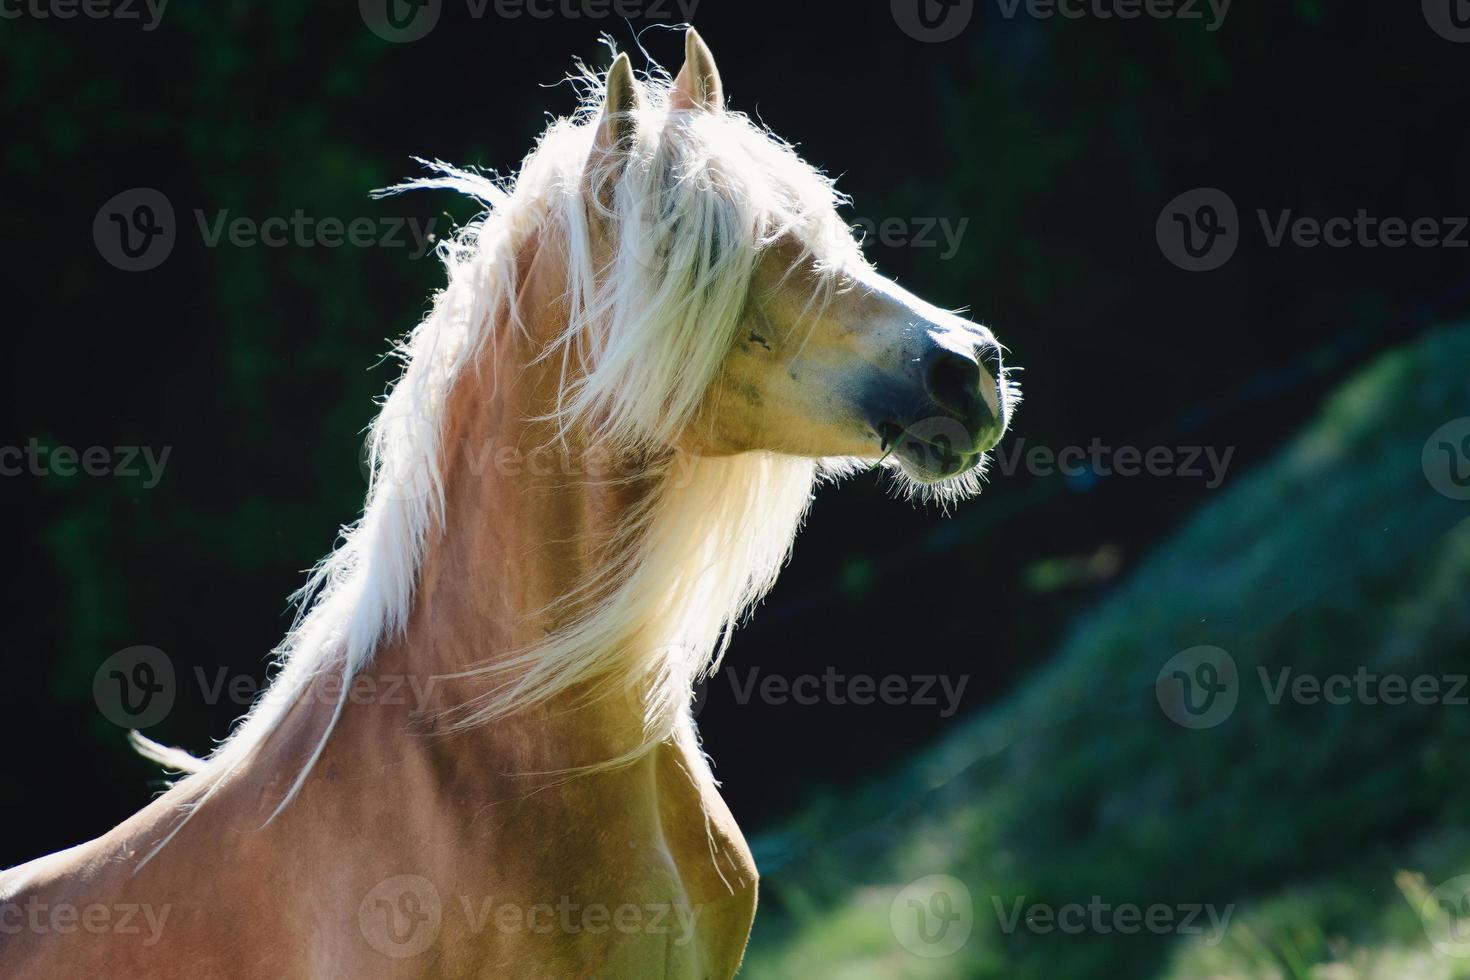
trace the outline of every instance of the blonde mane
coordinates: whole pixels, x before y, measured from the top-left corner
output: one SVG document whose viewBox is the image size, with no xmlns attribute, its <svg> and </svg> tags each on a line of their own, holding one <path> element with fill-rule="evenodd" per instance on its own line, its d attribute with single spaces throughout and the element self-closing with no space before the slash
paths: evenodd
<svg viewBox="0 0 1470 980">
<path fill-rule="evenodd" d="M 732 343 L 759 255 L 776 241 L 798 242 L 821 273 L 812 303 L 824 303 L 840 270 L 866 261 L 837 212 L 842 196 L 789 146 L 739 113 L 673 110 L 668 76 L 657 69 L 642 84 L 634 137 L 626 153 L 598 155 L 593 144 L 606 80 L 585 70 L 574 80 L 582 95 L 577 113 L 553 122 L 513 178 L 499 179 L 434 161 L 431 175 L 377 193 L 442 187 L 470 195 L 488 210 L 439 247 L 449 277 L 428 315 L 397 348 L 405 366 L 370 430 L 372 472 L 364 512 L 298 592 L 299 618 L 275 653 L 276 673 L 270 686 L 224 742 L 205 761 L 135 736 L 140 752 L 171 768 L 196 774 L 205 790 L 188 807 L 203 804 L 220 780 L 267 741 L 317 678 L 341 675 L 343 692 L 329 726 L 276 810 L 285 807 L 304 783 L 341 712 L 350 681 L 368 667 L 379 645 L 404 634 L 423 557 L 447 528 L 441 438 L 448 395 L 485 352 L 494 357 L 499 331 L 527 329 L 515 294 L 523 245 L 549 228 L 566 254 L 568 323 L 541 355 L 560 362 L 562 381 L 549 422 L 563 435 L 576 431 L 596 445 L 668 460 L 668 447 L 688 423 Z M 852 464 L 753 453 L 730 458 L 683 460 L 677 481 L 668 462 L 654 472 L 657 488 L 622 531 L 616 560 L 577 592 L 595 597 L 588 611 L 531 648 L 472 672 L 488 680 L 486 695 L 454 713 L 457 727 L 484 724 L 593 680 L 618 679 L 645 696 L 644 741 L 603 765 L 627 763 L 688 726 L 692 686 L 717 665 L 735 625 L 771 587 L 790 550 L 819 476 L 849 471 Z M 612 264 L 599 269 L 593 255 L 595 221 L 615 234 Z"/>
</svg>

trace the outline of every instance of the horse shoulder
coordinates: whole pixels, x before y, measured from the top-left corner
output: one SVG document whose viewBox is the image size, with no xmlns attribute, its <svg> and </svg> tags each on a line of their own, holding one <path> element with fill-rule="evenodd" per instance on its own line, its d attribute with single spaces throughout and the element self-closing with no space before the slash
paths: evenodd
<svg viewBox="0 0 1470 980">
<path fill-rule="evenodd" d="M 746 840 L 717 787 L 704 757 L 696 748 L 678 741 L 661 746 L 659 763 L 664 836 L 681 878 L 686 904 L 684 930 L 695 934 L 715 975 L 733 975 L 741 961 L 755 915 L 758 891 L 758 870 Z"/>
</svg>

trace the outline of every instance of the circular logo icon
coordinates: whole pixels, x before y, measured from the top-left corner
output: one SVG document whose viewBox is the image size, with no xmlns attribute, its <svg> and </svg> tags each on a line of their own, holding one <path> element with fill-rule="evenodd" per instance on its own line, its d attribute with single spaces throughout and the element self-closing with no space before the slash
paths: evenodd
<svg viewBox="0 0 1470 980">
<path fill-rule="evenodd" d="M 964 457 L 974 451 L 977 441 L 976 435 L 957 419 L 947 416 L 931 416 L 917 421 L 905 427 L 897 438 L 897 448 L 902 450 L 906 461 L 916 464 L 926 471 L 949 472 L 962 462 Z"/>
<path fill-rule="evenodd" d="M 1425 443 L 1421 459 L 1424 474 L 1432 487 L 1443 496 L 1460 501 L 1470 500 L 1470 417 L 1461 417 L 1446 423 L 1436 430 Z"/>
<path fill-rule="evenodd" d="M 102 715 L 111 722 L 125 729 L 146 729 L 163 720 L 171 711 L 176 695 L 175 671 L 170 658 L 160 649 L 149 646 L 135 646 L 118 651 L 107 658 L 96 671 L 93 682 L 94 701 Z"/>
<path fill-rule="evenodd" d="M 1425 18 L 1431 28 L 1442 37 L 1452 42 L 1459 43 L 1470 43 L 1470 0 L 1422 0 L 1422 7 Z"/>
<path fill-rule="evenodd" d="M 916 956 L 933 959 L 951 956 L 967 942 L 974 925 L 973 903 L 969 889 L 962 881 L 948 874 L 933 874 L 915 880 L 899 891 L 890 905 L 890 926 L 895 937 L 901 946 Z"/>
<path fill-rule="evenodd" d="M 366 894 L 359 906 L 358 917 L 360 930 L 370 945 L 385 956 L 398 959 L 416 956 L 427 950 L 437 937 L 442 920 L 442 904 L 437 890 L 429 880 L 419 875 L 400 875 L 382 881 Z"/>
<path fill-rule="evenodd" d="M 1241 238 L 1237 210 L 1233 201 L 1224 191 L 1213 188 L 1197 188 L 1176 196 L 1161 210 L 1156 223 L 1156 235 L 1159 247 L 1166 258 L 1177 267 L 1192 272 L 1210 271 L 1221 267 L 1233 256 Z"/>
<path fill-rule="evenodd" d="M 969 26 L 974 14 L 974 0 L 891 0 L 891 12 L 896 23 L 905 34 L 918 41 L 929 43 L 940 43 L 955 39 Z"/>
<path fill-rule="evenodd" d="M 1222 648 L 1211 646 L 1196 646 L 1172 656 L 1156 676 L 1155 691 L 1158 702 L 1165 715 L 1184 728 L 1203 729 L 1217 726 L 1230 717 L 1237 704 L 1240 688 L 1239 675 L 1233 658 Z"/>
<path fill-rule="evenodd" d="M 372 437 L 365 441 L 359 460 L 360 470 L 376 495 L 393 500 L 419 500 L 433 490 L 436 470 L 434 428 L 428 420 L 415 415 L 399 415 L 382 420 L 377 426 L 380 436 L 377 442 L 379 455 L 374 466 Z"/>
<path fill-rule="evenodd" d="M 392 43 L 406 43 L 420 40 L 433 30 L 437 24 L 442 11 L 442 0 L 359 0 L 359 10 L 365 25 L 379 38 Z"/>
<path fill-rule="evenodd" d="M 1426 898 L 1420 910 L 1420 917 L 1427 936 L 1434 947 L 1442 955 L 1459 958 L 1470 957 L 1470 873 L 1452 878 L 1437 886 Z"/>
<path fill-rule="evenodd" d="M 160 190 L 138 186 L 118 193 L 103 204 L 94 218 L 93 231 L 95 245 L 103 258 L 117 269 L 130 272 L 151 270 L 164 262 L 171 253 L 175 244 L 177 231 L 174 212 L 170 201 Z"/>
</svg>

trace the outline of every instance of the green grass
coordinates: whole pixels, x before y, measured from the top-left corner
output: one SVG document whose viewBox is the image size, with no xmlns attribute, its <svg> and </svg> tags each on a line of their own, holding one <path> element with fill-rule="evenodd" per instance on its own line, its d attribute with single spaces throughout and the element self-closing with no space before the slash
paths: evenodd
<svg viewBox="0 0 1470 980">
<path fill-rule="evenodd" d="M 1420 467 L 1425 439 L 1445 421 L 1470 414 L 1470 328 L 1444 329 L 1375 362 L 1330 398 L 1315 421 L 1265 466 L 1236 478 L 1076 625 L 1053 659 L 1002 704 L 964 723 L 912 763 L 845 799 L 819 799 L 791 825 L 755 841 L 765 896 L 744 975 L 755 977 L 1459 977 L 1469 964 L 1434 952 L 1409 893 L 1470 870 L 1470 837 L 1456 837 L 1470 812 L 1464 748 L 1470 744 L 1470 706 L 1270 703 L 1258 673 L 1456 676 L 1470 667 L 1470 505 L 1435 493 Z M 1195 902 L 1233 910 L 1222 940 L 1146 930 L 1133 935 L 1003 930 L 997 905 L 1087 903 L 1095 896 L 1108 903 L 1180 908 Z M 1171 655 L 1199 644 L 1227 649 L 1239 668 L 1239 703 L 1218 727 L 1191 731 L 1168 721 L 1155 700 L 1154 680 Z M 906 951 L 888 924 L 891 903 L 905 883 L 936 872 L 956 876 L 970 892 L 975 927 L 954 955 L 930 960 Z"/>
</svg>

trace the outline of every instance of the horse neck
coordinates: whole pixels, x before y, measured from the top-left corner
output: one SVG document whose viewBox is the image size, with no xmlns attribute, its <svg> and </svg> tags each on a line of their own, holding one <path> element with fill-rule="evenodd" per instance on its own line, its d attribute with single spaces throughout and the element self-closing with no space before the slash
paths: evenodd
<svg viewBox="0 0 1470 980">
<path fill-rule="evenodd" d="M 495 667 L 590 612 L 602 593 L 588 584 L 606 580 L 623 546 L 619 533 L 656 490 L 659 477 L 597 452 L 577 433 L 560 434 L 552 423 L 542 420 L 562 379 L 559 359 L 536 360 L 533 341 L 500 323 L 498 340 L 458 380 L 446 401 L 439 464 L 444 490 L 443 526 L 430 532 L 405 633 L 379 650 L 370 669 L 381 678 L 404 678 L 419 704 L 409 728 L 443 732 L 448 718 L 515 673 L 462 677 L 463 672 Z M 544 772 L 594 764 L 616 756 L 642 737 L 643 704 L 639 691 L 620 691 L 612 696 L 579 688 L 488 725 L 479 733 L 456 733 L 447 741 L 475 752 L 495 751 L 499 767 Z M 556 304 L 546 304 L 540 316 L 556 316 Z"/>
</svg>

